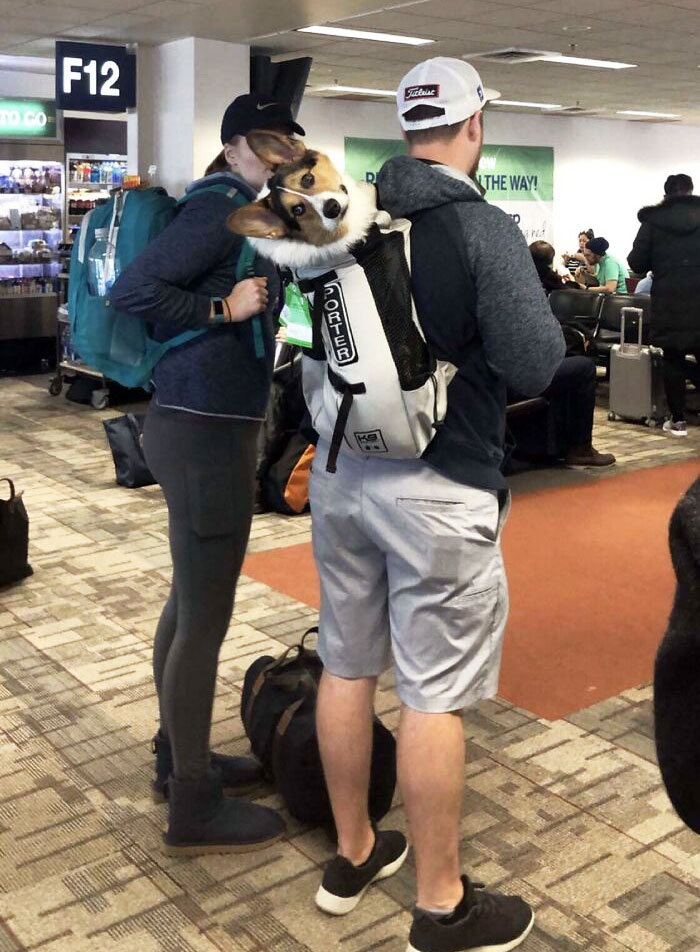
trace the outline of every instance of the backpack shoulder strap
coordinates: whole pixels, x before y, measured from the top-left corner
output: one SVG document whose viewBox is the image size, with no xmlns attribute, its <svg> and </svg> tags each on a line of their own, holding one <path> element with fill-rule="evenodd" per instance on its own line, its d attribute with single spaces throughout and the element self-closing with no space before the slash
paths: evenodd
<svg viewBox="0 0 700 952">
<path fill-rule="evenodd" d="M 185 194 L 178 201 L 178 206 L 183 207 L 193 196 L 208 192 L 213 192 L 224 195 L 230 199 L 235 208 L 239 208 L 249 203 L 249 199 L 237 188 L 223 183 L 210 185 Z M 253 266 L 255 255 L 255 250 L 248 240 L 244 239 L 238 259 L 236 270 L 236 282 L 253 275 Z"/>
<path fill-rule="evenodd" d="M 223 183 L 219 183 L 206 186 L 184 194 L 177 202 L 178 206 L 185 205 L 191 198 L 202 193 L 213 192 L 221 194 L 231 199 L 236 207 L 248 204 L 249 200 L 244 196 L 240 190 L 234 186 L 230 186 Z"/>
<path fill-rule="evenodd" d="M 78 242 L 77 259 L 81 264 L 84 262 L 87 249 L 86 246 L 87 242 L 88 228 L 94 209 L 91 209 L 83 218 L 79 231 Z"/>
</svg>

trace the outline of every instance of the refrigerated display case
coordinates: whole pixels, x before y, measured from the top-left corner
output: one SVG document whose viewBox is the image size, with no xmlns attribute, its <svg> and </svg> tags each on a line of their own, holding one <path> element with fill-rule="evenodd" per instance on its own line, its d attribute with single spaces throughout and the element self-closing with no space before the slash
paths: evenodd
<svg viewBox="0 0 700 952">
<path fill-rule="evenodd" d="M 126 156 L 68 153 L 66 157 L 67 186 L 66 191 L 66 236 L 69 238 L 86 213 L 98 205 L 107 201 L 112 190 L 121 186 L 127 167 Z"/>
<path fill-rule="evenodd" d="M 22 159 L 14 161 L 0 160 L 0 341 L 4 345 L 0 354 L 0 373 L 12 373 L 11 359 L 6 354 L 19 352 L 17 348 L 12 349 L 8 342 L 27 342 L 33 339 L 54 337 L 56 330 L 57 291 L 57 275 L 61 268 L 57 251 L 63 236 L 63 165 L 59 162 L 40 160 Z M 20 350 L 31 358 L 32 346 Z"/>
</svg>

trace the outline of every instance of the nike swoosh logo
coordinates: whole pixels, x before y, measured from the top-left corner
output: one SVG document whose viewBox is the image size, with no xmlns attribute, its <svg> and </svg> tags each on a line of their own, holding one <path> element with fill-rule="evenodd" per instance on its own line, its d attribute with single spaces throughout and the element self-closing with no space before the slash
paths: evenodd
<svg viewBox="0 0 700 952">
<path fill-rule="evenodd" d="M 267 109 L 275 105 L 274 101 L 273 103 L 269 103 L 264 105 L 256 104 L 256 109 L 258 110 L 262 110 Z"/>
</svg>

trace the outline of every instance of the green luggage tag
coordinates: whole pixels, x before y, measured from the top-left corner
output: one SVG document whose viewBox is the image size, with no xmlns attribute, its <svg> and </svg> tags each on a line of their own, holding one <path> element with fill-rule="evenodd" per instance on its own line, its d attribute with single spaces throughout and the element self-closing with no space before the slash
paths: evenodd
<svg viewBox="0 0 700 952">
<path fill-rule="evenodd" d="M 312 348 L 312 320 L 308 301 L 295 283 L 288 283 L 285 288 L 285 303 L 279 318 L 280 324 L 287 328 L 287 342 L 296 345 L 306 348 Z"/>
</svg>

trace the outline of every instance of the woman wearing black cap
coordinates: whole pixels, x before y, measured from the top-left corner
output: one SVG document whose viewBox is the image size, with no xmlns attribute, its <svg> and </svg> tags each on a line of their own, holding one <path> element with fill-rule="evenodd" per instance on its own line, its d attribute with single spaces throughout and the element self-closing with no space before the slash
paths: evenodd
<svg viewBox="0 0 700 952">
<path fill-rule="evenodd" d="M 237 194 L 252 201 L 271 173 L 249 149 L 244 135 L 256 127 L 304 135 L 287 106 L 246 94 L 231 102 L 223 117 L 221 135 L 223 149 L 214 172 L 188 186 L 188 199 L 176 219 L 116 281 L 110 298 L 115 306 L 151 322 L 160 341 L 192 328 L 207 331 L 166 353 L 154 370 L 155 393 L 149 408 L 144 435 L 144 451 L 151 470 L 162 487 L 168 508 L 173 584 L 156 630 L 153 667 L 160 708 L 160 728 L 153 745 L 156 761 L 155 795 L 169 800 L 169 825 L 164 837 L 166 852 L 195 854 L 256 849 L 283 836 L 284 822 L 275 811 L 223 794 L 240 792 L 260 778 L 260 768 L 254 760 L 210 753 L 209 742 L 219 651 L 231 619 L 235 592 L 252 520 L 258 430 L 266 410 L 274 352 L 273 319 L 278 309 L 281 282 L 273 266 L 256 256 L 253 276 L 236 281 L 238 261 L 244 242 L 225 227 Z"/>
</svg>

